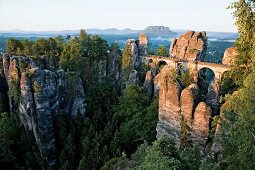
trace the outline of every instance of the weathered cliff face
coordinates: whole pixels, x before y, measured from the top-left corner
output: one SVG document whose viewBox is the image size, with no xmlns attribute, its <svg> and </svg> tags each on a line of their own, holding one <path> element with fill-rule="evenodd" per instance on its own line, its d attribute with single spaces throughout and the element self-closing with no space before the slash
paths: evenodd
<svg viewBox="0 0 255 170">
<path fill-rule="evenodd" d="M 199 32 L 189 31 L 180 36 L 177 40 L 175 37 L 172 42 L 170 48 L 170 56 L 173 57 L 186 60 L 193 61 L 198 60 L 203 61 L 206 53 L 207 45 L 207 40 L 206 33 L 204 32 Z"/>
<path fill-rule="evenodd" d="M 153 97 L 154 93 L 154 88 L 153 77 L 154 79 L 152 71 L 147 71 L 145 78 L 144 85 L 145 90 L 147 93 L 148 98 L 151 99 Z"/>
<path fill-rule="evenodd" d="M 139 64 L 138 48 L 138 41 L 134 39 L 129 39 L 128 41 L 127 39 L 126 45 L 130 46 L 132 59 L 132 68 L 135 69 Z"/>
<path fill-rule="evenodd" d="M 194 114 L 194 118 L 192 124 L 191 134 L 191 138 L 194 143 L 198 143 L 202 146 L 205 147 L 209 136 L 209 128 L 211 116 L 211 110 L 209 106 L 207 106 L 205 102 L 200 102 L 196 108 Z"/>
<path fill-rule="evenodd" d="M 140 57 L 142 55 L 147 55 L 148 45 L 149 41 L 147 36 L 144 34 L 140 34 L 139 37 L 139 41 L 138 48 Z"/>
<path fill-rule="evenodd" d="M 121 67 L 120 69 L 121 57 L 121 52 L 118 50 L 120 49 L 112 49 L 106 56 L 102 56 L 98 58 L 83 57 L 82 59 L 83 61 L 83 66 L 85 71 L 82 74 L 82 80 L 88 84 L 94 83 L 98 83 L 102 82 L 103 79 L 107 77 L 111 80 L 116 83 L 117 86 L 119 86 L 120 82 L 120 73 Z"/>
<path fill-rule="evenodd" d="M 156 60 L 151 62 L 145 59 L 140 61 L 138 55 L 138 59 L 135 58 L 137 54 L 132 59 L 133 68 L 136 68 L 136 62 L 144 62 L 150 67 L 150 71 L 147 71 L 145 78 L 144 87 L 150 100 L 154 96 L 159 95 L 159 102 L 158 121 L 156 129 L 158 137 L 162 135 L 167 135 L 175 139 L 176 143 L 183 146 L 199 144 L 201 147 L 201 151 L 207 151 L 210 140 L 209 133 L 212 128 L 211 125 L 212 117 L 219 114 L 219 90 L 218 82 L 212 83 L 207 76 L 211 76 L 205 73 L 205 70 L 198 71 L 194 68 L 190 70 L 191 74 L 190 75 L 194 80 L 191 82 L 196 82 L 183 89 L 181 85 L 186 83 L 185 77 L 182 77 L 180 70 L 187 71 L 186 67 L 176 67 L 179 63 L 162 65 L 163 69 L 159 69 L 161 60 Z M 207 44 L 206 32 L 197 32 L 191 31 L 184 34 L 179 38 L 173 41 L 170 51 L 171 57 L 174 57 L 190 61 L 203 61 L 206 52 Z M 139 80 L 136 78 L 137 72 L 133 70 L 130 74 L 129 79 L 130 84 L 134 84 Z M 136 40 L 128 40 L 127 43 L 134 46 L 131 51 L 132 55 L 136 54 L 135 49 L 135 43 L 137 46 Z M 146 39 L 139 42 L 146 42 Z"/>
<path fill-rule="evenodd" d="M 220 89 L 219 88 L 218 82 L 213 82 L 215 83 L 210 84 L 208 88 L 208 91 L 206 95 L 206 104 L 211 107 L 213 117 L 214 116 L 219 114 L 220 105 L 219 98 L 220 98 L 219 93 Z"/>
<path fill-rule="evenodd" d="M 186 121 L 188 126 L 191 127 L 192 122 L 193 118 L 193 115 L 196 107 L 200 99 L 199 92 L 200 94 L 199 88 L 197 84 L 191 84 L 181 92 L 180 103 L 181 101 L 181 113 L 183 117 L 184 117 Z"/>
<path fill-rule="evenodd" d="M 65 73 L 63 69 L 60 69 L 50 62 L 43 57 L 36 60 L 32 58 L 21 56 L 17 56 L 9 57 L 8 55 L 4 55 L 1 59 L 3 64 L 4 72 L 3 76 L 7 83 L 8 96 L 10 111 L 18 113 L 21 121 L 28 133 L 38 146 L 42 157 L 44 159 L 50 164 L 55 164 L 55 159 L 54 155 L 55 151 L 55 141 L 53 121 L 55 117 L 60 111 L 64 112 L 74 118 L 79 113 L 83 115 L 85 112 L 85 96 L 82 83 L 77 73 Z M 45 69 L 50 68 L 51 70 Z"/>
<path fill-rule="evenodd" d="M 222 58 L 222 63 L 226 65 L 233 65 L 235 62 L 238 55 L 238 49 L 235 47 L 229 47 L 231 48 L 227 48 L 225 51 L 223 59 Z"/>
<path fill-rule="evenodd" d="M 121 61 L 121 51 L 118 51 L 118 49 L 113 49 L 110 54 L 108 59 L 107 70 L 107 74 L 111 79 L 111 80 L 115 82 L 116 86 L 119 87 L 120 85 L 120 75 L 121 69 L 120 65 Z"/>
<path fill-rule="evenodd" d="M 177 143 L 180 143 L 180 121 L 181 123 L 180 102 L 179 98 L 180 96 L 181 88 L 180 84 L 176 81 L 172 73 L 172 68 L 168 66 L 165 66 L 157 76 L 155 77 L 154 82 L 156 86 L 160 87 L 159 92 L 159 116 L 158 114 L 159 121 L 156 128 L 157 132 L 157 137 L 158 137 L 162 135 L 168 135 L 176 140 Z"/>
<path fill-rule="evenodd" d="M 154 86 L 159 88 L 159 119 L 156 130 L 157 130 L 157 137 L 158 137 L 164 134 L 168 135 L 174 138 L 178 146 L 183 142 L 181 139 L 184 134 L 182 127 L 185 124 L 187 134 L 186 139 L 193 144 L 200 144 L 201 148 L 205 148 L 209 137 L 210 123 L 212 115 L 211 107 L 202 101 L 200 90 L 197 84 L 192 84 L 182 90 L 180 85 L 176 78 L 177 77 L 172 76 L 174 71 L 172 67 L 165 65 L 159 74 L 155 76 L 154 82 Z"/>
<path fill-rule="evenodd" d="M 141 67 L 143 63 L 142 62 L 142 56 L 148 55 L 147 54 L 148 42 L 148 38 L 145 34 L 141 34 L 139 37 L 139 40 L 132 39 L 128 39 L 126 42 L 125 48 L 129 48 L 131 57 L 123 56 L 125 57 L 125 60 L 125 62 L 130 63 L 131 63 L 128 69 L 124 68 L 123 70 L 122 68 L 122 83 L 124 86 L 124 88 L 130 84 L 137 85 L 140 83 L 143 83 L 144 80 L 140 80 L 139 74 L 146 74 L 147 69 L 144 73 L 140 73 L 143 71 Z M 126 61 L 126 60 L 130 60 L 128 61 Z"/>
<path fill-rule="evenodd" d="M 4 67 L 3 62 L 4 61 L 0 60 L 0 111 L 1 113 L 6 112 L 10 111 L 9 110 L 9 103 L 7 89 L 8 89 L 7 82 L 7 81 L 4 74 Z"/>
</svg>

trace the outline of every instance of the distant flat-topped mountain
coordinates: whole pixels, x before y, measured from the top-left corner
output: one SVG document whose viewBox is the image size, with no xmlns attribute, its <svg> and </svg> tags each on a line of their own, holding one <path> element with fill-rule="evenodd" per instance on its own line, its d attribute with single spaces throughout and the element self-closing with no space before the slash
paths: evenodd
<svg viewBox="0 0 255 170">
<path fill-rule="evenodd" d="M 169 27 L 159 26 L 149 26 L 144 30 L 140 31 L 141 33 L 145 33 L 147 36 L 152 37 L 173 37 L 177 35 L 177 33 L 170 30 Z"/>
</svg>

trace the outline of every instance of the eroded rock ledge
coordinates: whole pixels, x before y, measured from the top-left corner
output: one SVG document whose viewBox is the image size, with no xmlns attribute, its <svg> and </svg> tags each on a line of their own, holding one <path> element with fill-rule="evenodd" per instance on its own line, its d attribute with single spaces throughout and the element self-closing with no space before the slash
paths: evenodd
<svg viewBox="0 0 255 170">
<path fill-rule="evenodd" d="M 55 117 L 61 112 L 63 112 L 70 115 L 70 117 L 74 117 L 79 113 L 84 115 L 85 111 L 85 96 L 82 82 L 78 74 L 73 72 L 65 72 L 63 69 L 59 68 L 57 62 L 54 61 L 54 58 L 51 59 L 44 57 L 35 58 L 23 56 L 15 56 L 11 57 L 8 55 L 4 55 L 0 58 L 1 62 L 1 81 L 6 83 L 5 90 L 2 91 L 1 96 L 8 96 L 8 99 L 1 100 L 1 106 L 7 105 L 6 104 L 5 100 L 9 101 L 8 105 L 9 110 L 11 113 L 15 112 L 19 114 L 20 119 L 26 130 L 31 137 L 38 146 L 42 157 L 44 159 L 50 164 L 55 164 L 55 152 L 56 150 L 55 145 L 54 126 L 53 122 Z"/>
</svg>

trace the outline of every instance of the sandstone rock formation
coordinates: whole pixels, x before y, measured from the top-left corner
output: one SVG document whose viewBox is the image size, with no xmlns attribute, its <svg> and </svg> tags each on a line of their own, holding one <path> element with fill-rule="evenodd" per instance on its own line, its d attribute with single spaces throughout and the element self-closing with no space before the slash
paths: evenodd
<svg viewBox="0 0 255 170">
<path fill-rule="evenodd" d="M 109 56 L 109 58 L 107 66 L 107 74 L 110 79 L 114 82 L 115 82 L 116 87 L 119 88 L 120 86 L 120 75 L 121 69 L 120 65 L 121 59 L 121 52 L 118 48 L 112 50 Z"/>
<path fill-rule="evenodd" d="M 210 107 L 207 106 L 206 103 L 202 102 L 200 102 L 196 108 L 194 115 L 194 118 L 192 124 L 192 132 L 191 137 L 193 142 L 194 141 L 205 147 L 209 134 L 209 127 L 211 116 L 211 111 Z"/>
<path fill-rule="evenodd" d="M 152 71 L 147 71 L 144 83 L 144 86 L 145 90 L 147 93 L 148 98 L 151 99 L 153 97 L 154 93 L 153 88 L 154 90 L 153 75 Z"/>
<path fill-rule="evenodd" d="M 0 102 L 1 100 L 0 105 L 0 113 L 7 112 L 9 111 L 9 103 L 7 91 L 8 87 L 7 85 L 7 81 L 4 74 L 4 67 L 3 62 L 4 61 L 0 60 Z"/>
<path fill-rule="evenodd" d="M 208 146 L 209 133 L 211 124 L 211 120 L 212 116 L 217 115 L 219 110 L 218 97 L 218 93 L 214 91 L 214 84 L 211 84 L 205 95 L 206 97 L 201 92 L 197 84 L 192 84 L 182 90 L 180 84 L 179 80 L 177 80 L 174 74 L 174 69 L 167 65 L 154 77 L 154 90 L 157 91 L 158 89 L 159 97 L 159 114 L 158 116 L 159 120 L 156 128 L 158 137 L 164 134 L 174 138 L 177 144 L 180 145 L 185 134 L 187 140 L 192 144 L 200 144 L 202 151 Z M 147 74 L 147 80 L 150 80 L 150 71 Z M 147 88 L 149 83 L 145 82 Z M 186 131 L 182 128 L 185 127 Z"/>
<path fill-rule="evenodd" d="M 138 50 L 139 56 L 143 56 L 147 55 L 148 45 L 149 41 L 147 36 L 146 35 L 142 33 L 142 34 L 139 35 L 139 39 Z"/>
<path fill-rule="evenodd" d="M 65 73 L 63 69 L 59 69 L 56 65 L 50 62 L 51 60 L 45 60 L 45 57 L 40 57 L 38 61 L 36 61 L 32 58 L 23 56 L 17 56 L 9 57 L 8 55 L 4 55 L 1 59 L 1 68 L 5 68 L 3 70 L 2 80 L 7 82 L 7 88 L 4 90 L 8 91 L 8 97 L 10 109 L 11 112 L 18 112 L 22 123 L 28 133 L 38 146 L 43 159 L 47 160 L 48 164 L 55 164 L 55 141 L 53 120 L 61 110 L 62 111 L 74 118 L 78 113 L 83 114 L 85 113 L 85 96 L 82 83 L 77 73 Z"/>
<path fill-rule="evenodd" d="M 114 46 L 113 46 L 109 52 L 109 55 L 102 56 L 95 58 L 90 58 L 85 55 L 82 57 L 84 69 L 85 70 L 87 70 L 82 73 L 82 80 L 86 82 L 85 83 L 89 84 L 94 83 L 99 83 L 106 77 L 107 77 L 117 84 L 115 85 L 119 86 L 120 82 L 120 72 L 121 68 L 120 67 L 121 55 L 121 51 L 119 51 L 118 47 Z"/>
<path fill-rule="evenodd" d="M 186 120 L 188 126 L 191 127 L 192 120 L 193 118 L 193 114 L 197 105 L 199 101 L 199 88 L 197 84 L 191 84 L 181 92 L 180 102 L 181 104 L 181 113 L 182 115 Z"/>
<path fill-rule="evenodd" d="M 156 76 L 154 81 L 156 85 L 160 87 L 159 94 L 159 116 L 158 114 L 159 120 L 156 130 L 157 130 L 157 137 L 158 137 L 164 134 L 168 135 L 176 139 L 176 142 L 179 143 L 180 127 L 181 114 L 180 113 L 180 103 L 179 98 L 181 90 L 181 87 L 179 83 L 175 79 L 173 75 L 171 75 L 172 68 L 168 66 L 165 66 L 157 76 Z"/>
<path fill-rule="evenodd" d="M 193 61 L 198 60 L 203 61 L 206 53 L 207 45 L 207 37 L 205 32 L 200 32 L 188 31 L 178 38 L 179 39 L 174 38 L 171 44 L 170 49 L 170 57 L 171 57 Z"/>
<path fill-rule="evenodd" d="M 134 85 L 138 85 L 139 81 L 138 72 L 136 70 L 132 70 L 129 75 L 128 83 L 126 84 L 131 85 L 129 84 Z"/>
<path fill-rule="evenodd" d="M 238 49 L 235 47 L 229 47 L 231 48 L 227 48 L 225 51 L 223 59 L 222 58 L 222 63 L 226 65 L 233 65 L 235 62 L 238 55 Z"/>
<path fill-rule="evenodd" d="M 206 104 L 211 107 L 213 117 L 214 115 L 218 115 L 219 113 L 220 104 L 219 103 L 219 91 L 218 82 L 213 82 L 215 83 L 210 84 L 208 88 L 208 91 L 206 95 Z"/>
</svg>

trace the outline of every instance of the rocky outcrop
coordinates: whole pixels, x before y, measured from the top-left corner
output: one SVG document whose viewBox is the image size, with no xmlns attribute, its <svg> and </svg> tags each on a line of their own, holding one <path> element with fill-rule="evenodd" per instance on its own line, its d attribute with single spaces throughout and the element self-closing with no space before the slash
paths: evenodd
<svg viewBox="0 0 255 170">
<path fill-rule="evenodd" d="M 93 58 L 86 55 L 85 54 L 83 58 L 82 56 L 84 70 L 87 70 L 82 73 L 82 80 L 87 84 L 96 83 L 100 83 L 106 77 L 108 77 L 111 81 L 115 82 L 116 86 L 120 86 L 120 73 L 121 67 L 120 69 L 121 53 L 117 46 L 113 46 L 109 52 L 109 54 L 105 54 L 99 57 L 97 57 Z"/>
<path fill-rule="evenodd" d="M 200 60 L 198 61 L 203 61 L 206 53 L 207 45 L 207 37 L 205 32 L 198 32 L 190 31 L 185 33 L 177 39 L 175 37 L 173 40 L 170 47 L 170 56 L 176 58 L 183 59 L 191 61 Z"/>
<path fill-rule="evenodd" d="M 235 62 L 238 55 L 238 49 L 235 47 L 229 47 L 231 48 L 227 48 L 225 51 L 224 56 L 222 60 L 222 64 L 229 65 L 233 65 Z"/>
<path fill-rule="evenodd" d="M 157 132 L 157 137 L 165 134 L 175 139 L 177 145 L 185 144 L 181 142 L 187 142 L 193 145 L 198 144 L 200 145 L 203 151 L 208 145 L 210 128 L 211 124 L 211 117 L 217 114 L 212 112 L 218 112 L 219 107 L 218 102 L 218 94 L 214 90 L 214 84 L 211 84 L 206 95 L 202 94 L 200 89 L 197 84 L 192 84 L 182 90 L 180 84 L 181 84 L 180 80 L 176 79 L 175 72 L 171 66 L 166 65 L 159 73 L 154 79 L 154 90 L 157 91 L 158 89 L 159 97 L 159 111 L 158 116 L 159 120 L 156 128 Z M 150 71 L 147 74 L 147 82 L 144 83 L 148 89 L 148 83 L 150 79 Z"/>
<path fill-rule="evenodd" d="M 205 147 L 207 140 L 209 136 L 209 128 L 211 116 L 211 111 L 210 107 L 207 106 L 205 102 L 200 102 L 196 108 L 194 114 L 194 118 L 192 124 L 192 130 L 191 137 L 192 141 L 198 143 L 203 146 Z"/>
<path fill-rule="evenodd" d="M 127 85 L 138 85 L 139 81 L 138 72 L 136 70 L 132 70 L 129 75 L 129 79 L 128 80 Z"/>
<path fill-rule="evenodd" d="M 9 111 L 9 104 L 8 95 L 7 91 L 8 91 L 7 81 L 4 74 L 4 67 L 3 62 L 4 61 L 0 60 L 0 113 L 7 112 Z"/>
<path fill-rule="evenodd" d="M 146 35 L 145 34 L 142 34 L 139 36 L 139 40 L 132 39 L 128 39 L 126 42 L 124 51 L 123 52 L 123 58 L 122 62 L 126 64 L 122 64 L 122 71 L 121 75 L 122 81 L 122 90 L 130 84 L 137 85 L 140 83 L 143 83 L 143 80 L 140 80 L 138 75 L 145 74 L 146 74 L 146 72 L 142 73 L 143 70 L 142 65 L 142 56 L 147 55 L 148 39 Z"/>
<path fill-rule="evenodd" d="M 153 90 L 154 88 L 153 78 L 153 74 L 152 71 L 147 71 L 145 78 L 144 85 L 145 90 L 147 93 L 148 98 L 151 99 L 152 99 L 152 98 L 154 94 Z"/>
<path fill-rule="evenodd" d="M 157 137 L 158 137 L 164 134 L 173 137 L 176 141 L 178 144 L 180 141 L 180 123 L 181 119 L 180 106 L 179 96 L 180 97 L 181 88 L 180 84 L 176 81 L 172 73 L 172 68 L 168 66 L 165 66 L 161 71 L 155 78 L 154 83 L 158 86 L 160 87 L 159 94 L 159 121 L 156 128 L 157 132 Z"/>
<path fill-rule="evenodd" d="M 199 88 L 197 84 L 191 84 L 181 92 L 180 102 L 181 104 L 181 113 L 183 117 L 184 117 L 186 121 L 188 126 L 191 127 L 191 125 L 193 118 L 193 114 L 197 105 L 199 101 Z"/>
<path fill-rule="evenodd" d="M 113 48 L 109 56 L 107 67 L 107 74 L 110 79 L 114 82 L 115 82 L 116 87 L 119 88 L 120 86 L 120 75 L 121 65 L 120 67 L 121 59 L 121 51 L 117 48 Z"/>
<path fill-rule="evenodd" d="M 74 117 L 79 113 L 83 115 L 85 112 L 85 96 L 81 80 L 77 73 L 70 73 L 72 72 L 65 73 L 63 69 L 59 69 L 52 60 L 46 60 L 45 57 L 39 57 L 36 61 L 32 58 L 23 56 L 16 56 L 10 57 L 7 55 L 2 56 L 2 67 L 4 71 L 3 77 L 7 83 L 8 96 L 10 111 L 18 113 L 21 121 L 28 133 L 38 146 L 42 157 L 44 159 L 51 165 L 55 163 L 55 145 L 54 126 L 53 121 L 56 116 L 62 111 L 71 116 L 69 117 Z"/>
<path fill-rule="evenodd" d="M 139 65 L 139 61 L 138 50 L 139 49 L 138 46 L 138 40 L 133 39 L 129 39 L 128 41 L 127 39 L 126 45 L 130 47 L 131 54 L 132 58 L 132 68 L 134 69 Z"/>
<path fill-rule="evenodd" d="M 213 82 L 215 83 L 210 84 L 208 88 L 208 91 L 206 95 L 206 104 L 211 107 L 213 117 L 214 116 L 219 114 L 220 105 L 219 98 L 220 97 L 219 94 L 219 89 L 218 82 Z"/>
<path fill-rule="evenodd" d="M 148 45 L 149 41 L 147 36 L 146 35 L 142 33 L 142 34 L 139 35 L 139 39 L 138 50 L 139 56 L 145 56 L 149 53 L 147 52 L 148 50 Z"/>
</svg>

